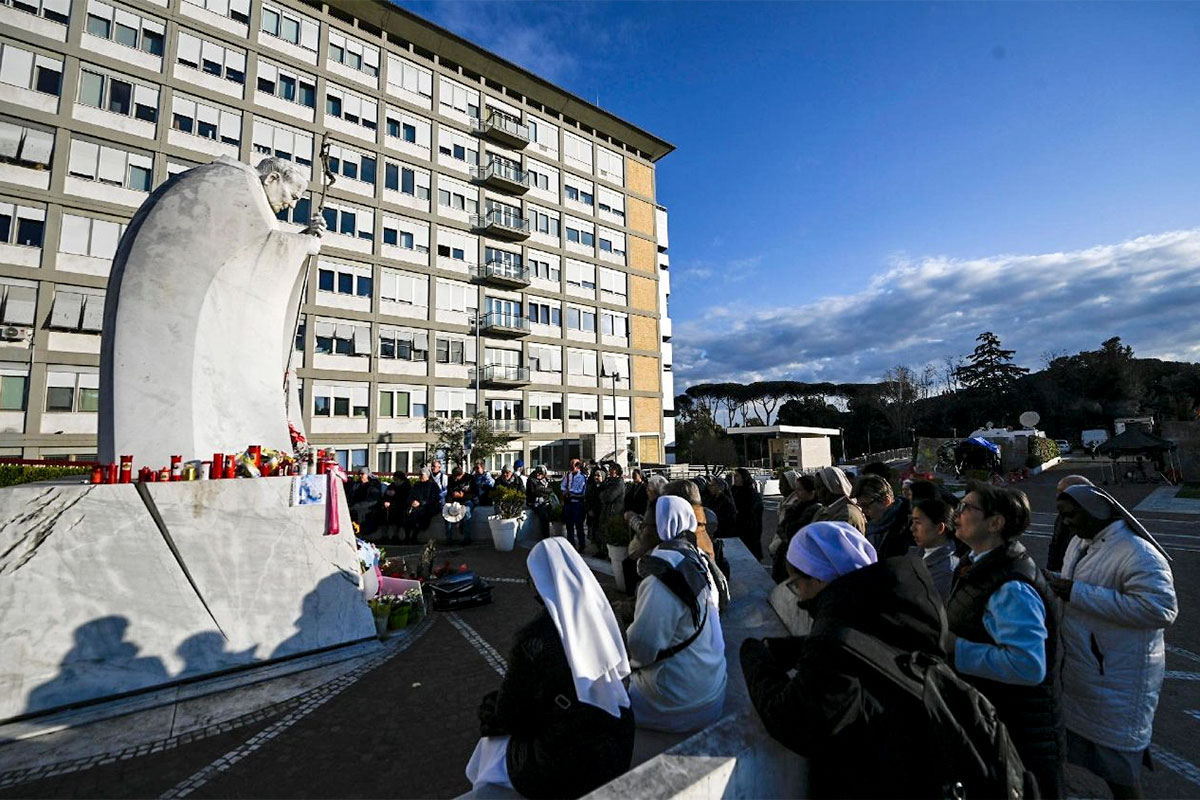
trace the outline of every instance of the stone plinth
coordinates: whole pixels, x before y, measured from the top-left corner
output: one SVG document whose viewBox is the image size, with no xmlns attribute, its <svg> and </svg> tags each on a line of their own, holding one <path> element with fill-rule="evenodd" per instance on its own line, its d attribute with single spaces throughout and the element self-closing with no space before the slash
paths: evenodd
<svg viewBox="0 0 1200 800">
<path fill-rule="evenodd" d="M 358 588 L 358 563 L 348 511 L 339 492 L 341 534 L 325 537 L 325 506 L 290 507 L 290 478 L 147 484 L 144 497 L 135 485 L 31 485 L 0 490 L 0 627 L 6 641 L 0 651 L 0 720 L 127 693 L 371 637 L 375 627 Z"/>
</svg>

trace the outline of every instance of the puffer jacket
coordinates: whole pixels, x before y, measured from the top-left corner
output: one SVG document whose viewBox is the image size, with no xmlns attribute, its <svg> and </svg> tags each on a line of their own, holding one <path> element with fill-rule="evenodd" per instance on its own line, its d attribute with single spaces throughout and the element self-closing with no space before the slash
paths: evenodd
<svg viewBox="0 0 1200 800">
<path fill-rule="evenodd" d="M 1064 558 L 1063 576 L 1074 581 L 1069 600 L 1065 603 L 1062 626 L 1064 653 L 1063 677 L 1065 727 L 1093 742 L 1122 751 L 1141 751 L 1150 745 L 1153 720 L 1165 671 L 1164 631 L 1179 613 L 1171 569 L 1163 555 L 1151 544 L 1134 533 L 1124 521 L 1118 520 L 1100 531 L 1091 542 L 1077 537 L 1071 540 Z"/>
</svg>

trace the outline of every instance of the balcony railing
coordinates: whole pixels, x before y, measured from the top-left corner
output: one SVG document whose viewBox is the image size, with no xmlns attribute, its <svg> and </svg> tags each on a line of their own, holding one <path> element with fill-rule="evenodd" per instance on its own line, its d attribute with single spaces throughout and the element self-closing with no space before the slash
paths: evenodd
<svg viewBox="0 0 1200 800">
<path fill-rule="evenodd" d="M 484 215 L 471 215 L 471 223 L 474 228 L 483 230 L 492 235 L 513 240 L 522 240 L 528 238 L 530 234 L 530 222 L 516 213 L 500 209 L 490 209 Z"/>
<path fill-rule="evenodd" d="M 471 167 L 472 178 L 495 188 L 515 194 L 522 194 L 528 190 L 530 181 L 529 174 L 516 165 L 493 158 L 488 165 L 480 167 Z"/>
<path fill-rule="evenodd" d="M 529 321 L 522 315 L 513 313 L 491 312 L 483 316 L 481 322 L 481 329 L 485 332 L 497 335 L 510 336 L 520 336 L 530 333 Z"/>
<path fill-rule="evenodd" d="M 476 266 L 474 273 L 475 278 L 481 282 L 502 287 L 521 288 L 527 287 L 530 283 L 530 270 L 522 265 L 512 263 L 497 259 L 488 260 L 485 264 Z"/>
<path fill-rule="evenodd" d="M 474 381 L 478 371 L 479 383 L 486 384 L 521 385 L 530 383 L 530 368 L 522 366 L 497 364 L 499 365 L 486 365 L 481 368 L 470 370 L 470 381 Z"/>
<path fill-rule="evenodd" d="M 528 145 L 530 140 L 528 127 L 502 114 L 492 111 L 483 119 L 474 120 L 473 124 L 477 132 L 504 144 L 520 149 Z"/>
<path fill-rule="evenodd" d="M 531 429 L 530 420 L 526 419 L 510 419 L 506 420 L 496 419 L 488 419 L 488 425 L 491 430 L 499 432 L 512 433 L 529 433 Z"/>
</svg>

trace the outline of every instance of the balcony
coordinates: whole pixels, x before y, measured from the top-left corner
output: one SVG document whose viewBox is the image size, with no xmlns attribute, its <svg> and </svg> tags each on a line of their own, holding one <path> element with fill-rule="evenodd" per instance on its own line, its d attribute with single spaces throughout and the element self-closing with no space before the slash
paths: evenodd
<svg viewBox="0 0 1200 800">
<path fill-rule="evenodd" d="M 528 127 L 509 117 L 492 111 L 485 119 L 473 119 L 473 127 L 477 133 L 505 146 L 519 150 L 527 146 L 530 141 Z"/>
<path fill-rule="evenodd" d="M 528 173 L 514 165 L 493 159 L 487 166 L 471 168 L 472 177 L 477 181 L 487 186 L 512 194 L 521 195 L 528 191 L 530 182 Z"/>
<path fill-rule="evenodd" d="M 528 267 L 495 259 L 475 267 L 473 276 L 477 281 L 485 284 L 502 288 L 517 289 L 527 288 L 530 284 L 530 272 Z"/>
<path fill-rule="evenodd" d="M 518 433 L 522 434 L 529 433 L 531 429 L 530 420 L 526 419 L 510 419 L 506 420 L 496 419 L 488 419 L 488 426 L 492 431 L 504 433 Z"/>
<path fill-rule="evenodd" d="M 472 384 L 475 380 L 477 371 L 480 385 L 503 386 L 520 386 L 530 383 L 530 369 L 527 367 L 512 365 L 494 364 L 496 365 L 486 365 L 481 368 L 470 370 L 469 377 Z"/>
<path fill-rule="evenodd" d="M 481 320 L 481 332 L 498 337 L 513 338 L 528 335 L 530 331 L 529 321 L 525 317 L 518 314 L 495 312 L 484 314 Z"/>
<path fill-rule="evenodd" d="M 527 239 L 530 235 L 530 224 L 528 220 L 514 213 L 498 209 L 488 210 L 485 215 L 471 215 L 471 226 L 489 235 L 513 241 L 521 241 Z"/>
</svg>

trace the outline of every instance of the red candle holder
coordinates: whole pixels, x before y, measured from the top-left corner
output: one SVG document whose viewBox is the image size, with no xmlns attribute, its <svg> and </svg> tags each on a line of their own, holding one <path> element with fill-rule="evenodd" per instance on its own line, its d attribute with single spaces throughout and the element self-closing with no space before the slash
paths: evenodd
<svg viewBox="0 0 1200 800">
<path fill-rule="evenodd" d="M 120 455 L 119 476 L 119 483 L 125 484 L 132 482 L 132 475 L 133 455 Z"/>
</svg>

